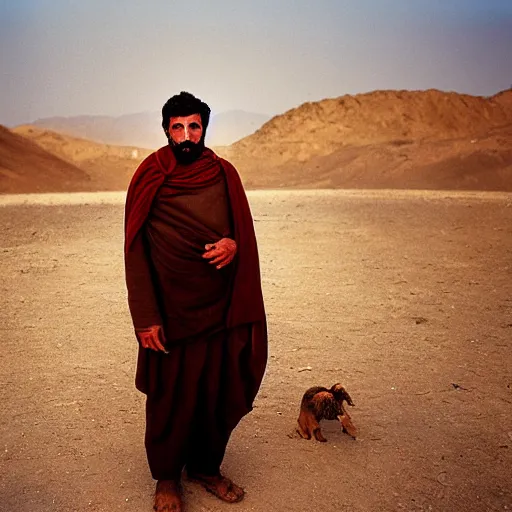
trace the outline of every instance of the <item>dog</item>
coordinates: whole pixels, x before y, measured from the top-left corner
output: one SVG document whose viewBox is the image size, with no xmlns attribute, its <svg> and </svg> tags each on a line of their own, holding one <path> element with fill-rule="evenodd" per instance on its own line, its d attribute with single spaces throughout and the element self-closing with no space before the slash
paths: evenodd
<svg viewBox="0 0 512 512">
<path fill-rule="evenodd" d="M 325 442 L 328 440 L 322 435 L 319 422 L 323 419 L 332 420 L 338 419 L 341 423 L 343 432 L 345 432 L 355 439 L 357 434 L 357 430 L 352 423 L 351 418 L 344 406 L 343 402 L 346 401 L 349 406 L 355 406 L 349 394 L 341 384 L 338 383 L 333 385 L 330 389 L 319 386 L 309 388 L 304 394 L 301 403 L 297 431 L 302 438 L 310 440 L 313 435 L 319 442 Z"/>
</svg>

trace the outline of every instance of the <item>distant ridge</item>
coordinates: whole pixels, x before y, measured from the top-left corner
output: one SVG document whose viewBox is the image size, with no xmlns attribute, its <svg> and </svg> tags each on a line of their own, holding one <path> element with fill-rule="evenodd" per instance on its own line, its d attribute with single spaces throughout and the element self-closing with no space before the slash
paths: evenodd
<svg viewBox="0 0 512 512">
<path fill-rule="evenodd" d="M 155 148 L 165 144 L 165 136 L 160 126 L 160 115 L 156 112 L 146 112 L 115 117 L 98 115 L 89 115 L 66 117 L 54 117 L 37 119 L 31 125 L 42 129 L 46 129 L 64 134 L 86 139 L 103 144 L 134 146 L 148 148 Z"/>
<path fill-rule="evenodd" d="M 167 143 L 161 124 L 161 112 L 143 112 L 116 117 L 106 116 L 88 116 L 54 117 L 39 119 L 30 124 L 34 126 L 81 138 L 85 138 L 99 143 L 155 149 Z M 212 116 L 207 132 L 207 145 L 214 146 L 225 146 L 253 133 L 265 122 L 270 118 L 270 116 L 238 110 L 233 110 Z"/>
</svg>

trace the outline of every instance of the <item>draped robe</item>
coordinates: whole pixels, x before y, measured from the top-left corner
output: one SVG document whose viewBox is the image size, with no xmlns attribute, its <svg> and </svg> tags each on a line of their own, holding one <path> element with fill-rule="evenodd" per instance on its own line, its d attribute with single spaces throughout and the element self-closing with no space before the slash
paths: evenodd
<svg viewBox="0 0 512 512">
<path fill-rule="evenodd" d="M 263 377 L 267 356 L 267 336 L 256 240 L 249 205 L 238 174 L 232 165 L 208 149 L 191 165 L 178 165 L 170 148 L 166 146 L 149 156 L 138 168 L 128 190 L 125 212 L 125 264 L 129 306 L 135 329 L 162 325 L 168 354 L 139 347 L 136 375 L 136 387 L 146 394 L 146 446 L 150 468 L 155 479 L 176 478 L 184 465 L 206 474 L 218 471 L 231 432 L 242 417 L 250 411 Z M 224 237 L 234 238 L 238 250 L 233 262 L 219 270 L 202 258 L 205 243 L 214 243 Z"/>
</svg>

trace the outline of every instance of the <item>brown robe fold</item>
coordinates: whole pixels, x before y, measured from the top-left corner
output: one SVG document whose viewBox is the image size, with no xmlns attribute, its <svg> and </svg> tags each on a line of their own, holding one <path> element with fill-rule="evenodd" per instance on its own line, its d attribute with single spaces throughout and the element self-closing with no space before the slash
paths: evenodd
<svg viewBox="0 0 512 512">
<path fill-rule="evenodd" d="M 171 343 L 210 329 L 224 327 L 230 294 L 230 281 L 234 265 L 229 265 L 220 270 L 209 264 L 202 256 L 205 251 L 205 244 L 215 242 L 225 237 L 231 237 L 230 216 L 225 181 L 220 169 L 215 181 L 204 187 L 180 190 L 174 187 L 172 177 L 166 180 L 156 194 L 151 211 L 143 228 L 134 242 L 134 249 L 128 255 L 127 260 L 138 277 L 140 268 L 145 269 L 148 260 L 153 277 L 150 281 L 152 287 L 139 283 L 145 287 L 130 295 L 130 305 L 136 329 L 155 325 L 154 319 L 160 317 L 167 341 Z M 163 314 L 155 315 L 151 311 L 155 304 Z M 152 296 L 158 297 L 158 302 L 152 300 Z"/>
</svg>

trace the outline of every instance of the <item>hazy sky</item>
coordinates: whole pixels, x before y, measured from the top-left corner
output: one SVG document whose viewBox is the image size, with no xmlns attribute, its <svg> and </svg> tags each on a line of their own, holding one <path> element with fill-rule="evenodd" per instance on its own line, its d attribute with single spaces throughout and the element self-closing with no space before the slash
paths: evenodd
<svg viewBox="0 0 512 512">
<path fill-rule="evenodd" d="M 379 89 L 418 89 L 435 88 L 482 95 L 491 95 L 512 85 L 512 0 L 218 0 L 212 1 L 140 0 L 0 0 L 0 123 L 10 126 L 48 116 L 91 114 L 117 115 L 159 109 L 167 98 L 180 90 L 189 90 L 209 103 L 214 113 L 238 109 L 275 115 L 304 102 Z"/>
</svg>

